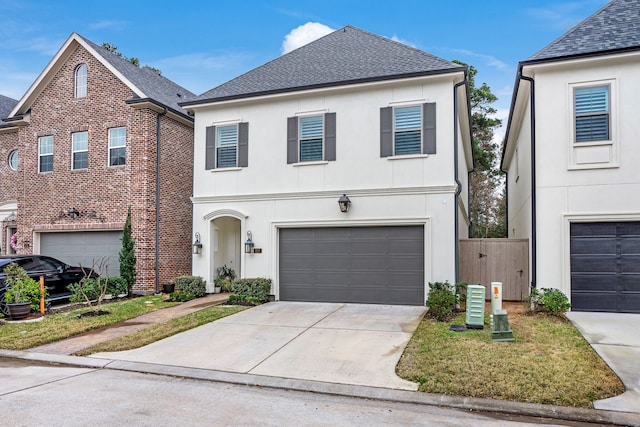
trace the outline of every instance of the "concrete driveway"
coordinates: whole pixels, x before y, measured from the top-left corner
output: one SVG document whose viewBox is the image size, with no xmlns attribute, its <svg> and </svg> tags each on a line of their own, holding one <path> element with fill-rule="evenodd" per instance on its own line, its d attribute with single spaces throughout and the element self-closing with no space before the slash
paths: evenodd
<svg viewBox="0 0 640 427">
<path fill-rule="evenodd" d="M 277 377 L 408 390 L 417 390 L 418 385 L 399 378 L 395 373 L 395 367 L 405 347 L 426 311 L 426 307 L 352 304 L 289 302 L 272 302 L 236 314 L 134 350 L 120 352 L 96 353 L 92 357 L 261 375 Z"/>
<path fill-rule="evenodd" d="M 627 391 L 621 395 L 612 398 L 595 401 L 593 406 L 597 409 L 640 413 L 640 333 L 640 314 L 584 312 L 572 312 L 565 313 L 566 315 L 600 356 L 618 376 L 623 383 Z"/>
</svg>

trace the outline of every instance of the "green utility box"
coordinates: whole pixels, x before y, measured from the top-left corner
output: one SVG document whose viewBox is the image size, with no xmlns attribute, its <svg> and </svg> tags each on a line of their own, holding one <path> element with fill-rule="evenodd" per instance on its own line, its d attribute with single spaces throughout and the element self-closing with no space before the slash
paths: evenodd
<svg viewBox="0 0 640 427">
<path fill-rule="evenodd" d="M 491 333 L 492 341 L 496 341 L 511 342 L 515 341 L 512 330 L 511 330 L 509 325 L 507 311 L 505 310 L 497 310 L 492 313 L 491 326 Z"/>
<path fill-rule="evenodd" d="M 485 287 L 482 285 L 468 285 L 467 288 L 466 313 L 466 327 L 470 329 L 484 329 L 485 298 Z"/>
</svg>

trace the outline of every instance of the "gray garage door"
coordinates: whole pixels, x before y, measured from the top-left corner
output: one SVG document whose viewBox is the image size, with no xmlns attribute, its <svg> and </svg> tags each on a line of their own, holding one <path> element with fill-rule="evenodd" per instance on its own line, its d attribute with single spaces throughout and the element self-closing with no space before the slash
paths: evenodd
<svg viewBox="0 0 640 427">
<path fill-rule="evenodd" d="M 309 228 L 281 229 L 279 233 L 279 282 L 280 299 L 287 301 L 340 302 L 408 305 L 424 305 L 424 228 L 420 226 Z"/>
<path fill-rule="evenodd" d="M 599 222 L 595 223 L 572 223 L 570 228 L 571 240 L 570 244 L 571 264 L 571 290 L 572 310 L 585 311 L 620 312 L 640 313 L 640 222 Z"/>
<path fill-rule="evenodd" d="M 122 235 L 122 231 L 85 231 L 81 232 L 63 232 L 41 233 L 40 238 L 40 254 L 51 256 L 72 265 L 81 265 L 84 267 L 91 267 L 94 259 L 98 262 L 103 256 L 108 257 L 107 263 L 109 276 L 119 276 L 119 252 L 122 246 L 121 239 Z"/>
</svg>

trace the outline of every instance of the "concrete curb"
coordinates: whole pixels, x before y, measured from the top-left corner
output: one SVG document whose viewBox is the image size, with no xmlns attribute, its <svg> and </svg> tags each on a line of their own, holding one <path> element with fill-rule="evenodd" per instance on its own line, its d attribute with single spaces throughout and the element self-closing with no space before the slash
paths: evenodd
<svg viewBox="0 0 640 427">
<path fill-rule="evenodd" d="M 489 399 L 449 396 L 410 391 L 292 379 L 175 366 L 61 355 L 37 353 L 22 351 L 0 350 L 0 357 L 13 358 L 71 366 L 100 369 L 109 369 L 169 376 L 241 385 L 299 391 L 393 402 L 437 406 L 473 411 L 493 412 L 506 414 L 548 418 L 569 421 L 599 423 L 636 427 L 640 427 L 640 415 L 632 413 L 515 402 Z"/>
</svg>

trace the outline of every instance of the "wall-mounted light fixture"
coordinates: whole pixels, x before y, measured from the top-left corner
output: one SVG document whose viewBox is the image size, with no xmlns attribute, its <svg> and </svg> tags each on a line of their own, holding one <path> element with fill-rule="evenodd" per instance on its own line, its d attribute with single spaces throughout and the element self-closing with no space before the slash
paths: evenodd
<svg viewBox="0 0 640 427">
<path fill-rule="evenodd" d="M 74 207 L 68 209 L 68 214 L 72 219 L 76 219 L 80 216 L 80 212 Z"/>
<path fill-rule="evenodd" d="M 192 246 L 193 252 L 193 254 L 200 254 L 202 250 L 202 246 L 203 246 L 200 240 L 200 235 L 197 231 L 195 234 L 195 240 Z"/>
<path fill-rule="evenodd" d="M 250 253 L 253 253 L 254 244 L 252 240 L 252 235 L 251 231 L 247 231 L 247 239 L 244 245 L 245 250 L 243 251 L 248 254 Z"/>
<path fill-rule="evenodd" d="M 339 198 L 338 202 L 340 209 L 341 212 L 345 213 L 349 211 L 350 206 L 351 202 L 349 198 L 344 194 Z"/>
</svg>

